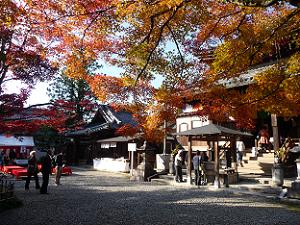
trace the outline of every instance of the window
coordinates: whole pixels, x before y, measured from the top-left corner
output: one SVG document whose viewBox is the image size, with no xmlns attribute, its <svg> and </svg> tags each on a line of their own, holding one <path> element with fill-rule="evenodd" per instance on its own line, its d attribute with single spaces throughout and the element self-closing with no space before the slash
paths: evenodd
<svg viewBox="0 0 300 225">
<path fill-rule="evenodd" d="M 192 123 L 191 127 L 194 128 L 200 127 L 204 125 L 203 124 L 202 120 L 193 120 Z"/>
<path fill-rule="evenodd" d="M 101 148 L 109 148 L 110 146 L 110 144 L 108 143 L 101 143 Z"/>
<path fill-rule="evenodd" d="M 183 123 L 179 125 L 179 132 L 182 132 L 188 130 L 188 124 L 187 123 Z"/>
<path fill-rule="evenodd" d="M 110 147 L 117 147 L 117 143 L 115 142 L 110 142 Z"/>
</svg>

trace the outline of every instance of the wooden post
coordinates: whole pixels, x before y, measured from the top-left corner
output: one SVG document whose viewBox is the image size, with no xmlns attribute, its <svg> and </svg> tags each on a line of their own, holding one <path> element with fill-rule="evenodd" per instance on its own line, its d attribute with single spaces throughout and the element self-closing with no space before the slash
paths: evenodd
<svg viewBox="0 0 300 225">
<path fill-rule="evenodd" d="M 233 138 L 229 141 L 231 142 L 230 147 L 231 145 L 232 157 L 232 167 L 236 173 L 237 171 L 237 161 L 236 146 L 236 140 L 237 139 Z"/>
<path fill-rule="evenodd" d="M 274 151 L 278 150 L 279 148 L 279 135 L 278 130 L 277 119 L 277 115 L 275 114 L 271 114 L 271 120 L 273 135 L 273 143 Z"/>
<path fill-rule="evenodd" d="M 167 123 L 165 119 L 164 121 L 164 132 L 163 147 L 163 152 L 164 156 L 166 153 L 167 139 L 167 132 L 166 131 L 167 127 Z"/>
<path fill-rule="evenodd" d="M 191 184 L 192 184 L 192 136 L 188 136 L 188 165 L 187 182 Z"/>
<path fill-rule="evenodd" d="M 218 141 L 215 141 L 214 144 L 214 148 L 215 168 L 214 166 L 215 174 L 214 187 L 216 188 L 220 188 L 220 184 L 219 169 L 219 156 Z"/>
</svg>

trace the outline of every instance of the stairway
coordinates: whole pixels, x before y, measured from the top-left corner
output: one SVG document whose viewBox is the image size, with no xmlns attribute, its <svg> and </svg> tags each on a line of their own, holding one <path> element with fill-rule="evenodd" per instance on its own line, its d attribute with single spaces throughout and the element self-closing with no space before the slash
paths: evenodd
<svg viewBox="0 0 300 225">
<path fill-rule="evenodd" d="M 271 176 L 272 174 L 272 169 L 274 162 L 274 151 L 272 150 L 267 152 L 261 153 L 258 154 L 257 157 L 252 157 L 252 153 L 248 150 L 249 151 L 245 151 L 243 158 L 243 166 L 238 166 L 238 172 L 241 174 L 251 174 L 260 175 Z"/>
</svg>

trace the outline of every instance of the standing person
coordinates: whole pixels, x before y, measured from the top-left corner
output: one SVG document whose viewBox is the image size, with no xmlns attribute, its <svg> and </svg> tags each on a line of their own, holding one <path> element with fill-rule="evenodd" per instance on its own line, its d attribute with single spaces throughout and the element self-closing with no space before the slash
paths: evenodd
<svg viewBox="0 0 300 225">
<path fill-rule="evenodd" d="M 195 177 L 195 185 L 200 185 L 201 172 L 200 168 L 202 159 L 200 155 L 200 151 L 198 150 L 197 150 L 195 155 L 192 160 L 194 169 Z"/>
<path fill-rule="evenodd" d="M 206 152 L 201 152 L 203 153 L 201 157 L 202 157 L 203 162 L 207 162 L 209 158 Z"/>
<path fill-rule="evenodd" d="M 38 176 L 38 169 L 36 155 L 36 151 L 31 151 L 29 157 L 28 161 L 27 176 L 25 186 L 25 190 L 29 190 L 29 186 L 30 182 L 32 176 L 34 176 L 35 182 L 35 187 L 36 189 L 40 189 L 39 181 Z"/>
<path fill-rule="evenodd" d="M 201 185 L 206 185 L 207 183 L 206 168 L 206 162 L 208 162 L 209 157 L 208 157 L 206 152 L 201 152 L 201 159 L 200 164 L 202 181 L 201 180 Z"/>
<path fill-rule="evenodd" d="M 238 137 L 236 144 L 237 156 L 237 160 L 240 166 L 243 167 L 242 161 L 243 159 L 243 153 L 245 149 L 245 146 L 243 141 L 241 141 Z"/>
<path fill-rule="evenodd" d="M 11 149 L 9 153 L 9 163 L 10 165 L 14 165 L 15 164 L 15 160 L 17 156 L 16 150 L 15 149 Z"/>
<path fill-rule="evenodd" d="M 1 171 L 4 165 L 5 155 L 4 151 L 1 151 L 0 156 L 0 169 Z"/>
<path fill-rule="evenodd" d="M 63 160 L 63 155 L 61 151 L 60 153 L 58 153 L 55 157 L 56 172 L 55 181 L 56 185 L 60 185 L 60 180 L 62 172 Z"/>
<path fill-rule="evenodd" d="M 268 131 L 266 126 L 264 126 L 259 132 L 259 139 L 258 143 L 263 150 L 268 150 L 269 148 L 269 143 L 270 145 L 269 138 L 270 138 L 269 135 Z"/>
<path fill-rule="evenodd" d="M 50 152 L 48 150 L 46 156 L 42 158 L 42 170 L 41 168 L 43 182 L 40 191 L 41 194 L 48 194 L 47 187 L 48 189 L 49 178 L 50 172 L 51 174 L 52 161 L 50 156 Z"/>
<path fill-rule="evenodd" d="M 183 158 L 183 150 L 179 150 L 176 156 L 175 157 L 175 170 L 176 174 L 175 178 L 176 182 L 183 182 L 182 174 Z"/>
</svg>

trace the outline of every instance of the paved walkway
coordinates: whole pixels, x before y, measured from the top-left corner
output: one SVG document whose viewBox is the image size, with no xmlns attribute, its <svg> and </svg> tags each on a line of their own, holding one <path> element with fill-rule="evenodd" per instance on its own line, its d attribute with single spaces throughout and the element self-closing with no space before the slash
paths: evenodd
<svg viewBox="0 0 300 225">
<path fill-rule="evenodd" d="M 75 225 L 94 225 L 98 224 L 107 225 L 111 224 L 118 225 L 145 225 L 204 224 L 208 225 L 213 224 L 220 225 L 224 224 L 279 225 L 300 225 L 300 213 L 289 209 L 289 207 L 274 200 L 257 195 L 253 195 L 247 192 L 236 191 L 232 188 L 214 190 L 204 187 L 199 188 L 185 185 L 180 186 L 148 183 L 141 183 L 130 181 L 128 175 L 80 169 L 75 168 L 72 176 L 62 176 L 62 186 L 54 186 L 54 177 L 51 177 L 49 189 L 50 195 L 40 195 L 38 191 L 33 189 L 34 186 L 32 182 L 30 192 L 24 192 L 24 181 L 17 181 L 16 186 L 16 195 L 25 202 L 23 207 L 5 212 L 0 214 L 0 225 L 54 225 L 58 224 Z"/>
</svg>

